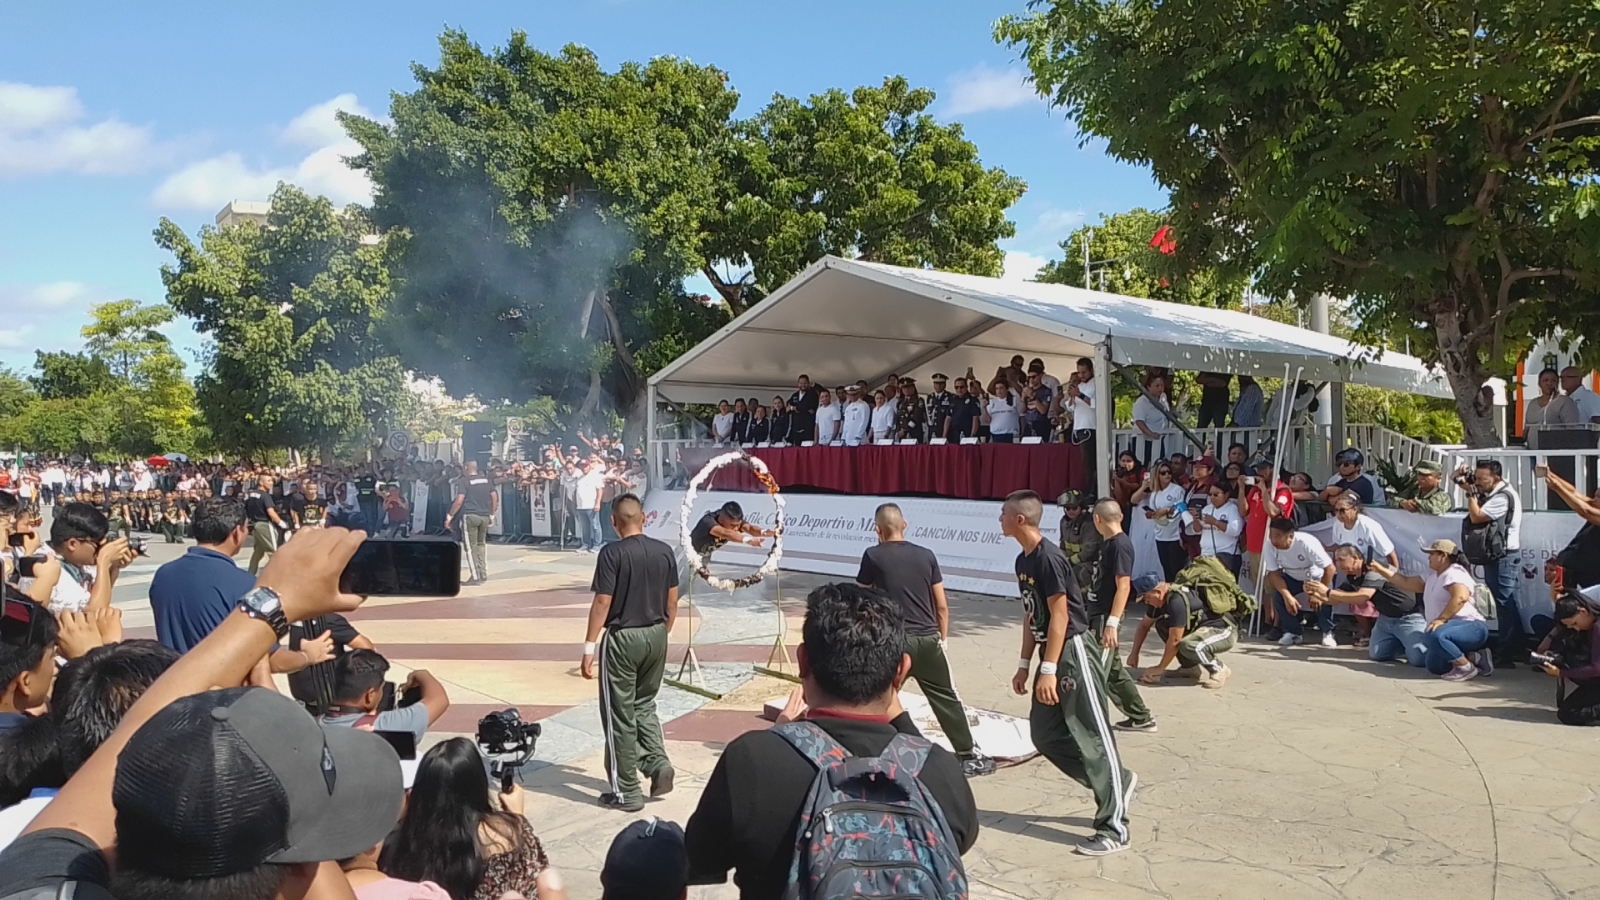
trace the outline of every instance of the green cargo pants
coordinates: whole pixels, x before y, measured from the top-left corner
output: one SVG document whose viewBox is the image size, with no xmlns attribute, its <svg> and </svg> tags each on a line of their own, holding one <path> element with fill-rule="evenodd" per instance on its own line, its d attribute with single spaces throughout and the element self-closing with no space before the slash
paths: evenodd
<svg viewBox="0 0 1600 900">
<path fill-rule="evenodd" d="M 600 709 L 605 739 L 605 761 L 611 792 L 619 795 L 624 801 L 642 797 L 638 773 L 652 776 L 669 765 L 665 750 L 663 733 L 655 702 L 664 676 L 668 644 L 665 624 L 651 626 L 608 630 L 599 643 L 596 660 L 600 683 Z"/>
<path fill-rule="evenodd" d="M 254 546 L 248 570 L 252 574 L 256 574 L 263 559 L 277 549 L 278 535 L 276 527 L 268 520 L 253 523 L 251 530 Z"/>
<path fill-rule="evenodd" d="M 486 542 L 489 516 L 469 513 L 461 516 L 461 524 L 465 554 L 467 558 L 470 578 L 479 582 L 487 580 Z"/>
<path fill-rule="evenodd" d="M 1105 671 L 1104 685 L 1111 703 L 1136 723 L 1145 723 L 1154 717 L 1143 701 L 1135 680 L 1123 664 L 1119 650 L 1107 651 L 1100 642 L 1106 621 L 1105 617 L 1096 616 L 1092 619 L 1089 631 L 1086 635 L 1094 651 L 1101 657 Z"/>
<path fill-rule="evenodd" d="M 1218 654 L 1231 650 L 1235 646 L 1236 636 L 1233 628 L 1225 626 L 1202 626 L 1188 633 L 1180 640 L 1177 650 L 1177 658 L 1185 668 L 1200 667 L 1212 674 L 1221 671 L 1223 665 L 1217 658 Z"/>
<path fill-rule="evenodd" d="M 1122 766 L 1110 724 L 1104 693 L 1106 672 L 1098 643 L 1081 634 L 1066 641 L 1058 669 L 1058 705 L 1051 706 L 1040 703 L 1034 693 L 1030 714 L 1030 733 L 1036 749 L 1062 772 L 1091 790 L 1096 802 L 1094 824 L 1097 834 L 1110 835 L 1125 843 L 1129 839 L 1127 806 L 1131 773 Z"/>
<path fill-rule="evenodd" d="M 907 635 L 907 652 L 911 659 L 910 677 L 916 679 L 942 729 L 958 755 L 970 755 L 973 751 L 973 739 L 964 706 L 954 685 L 952 674 L 945 651 L 937 634 L 931 635 Z"/>
</svg>

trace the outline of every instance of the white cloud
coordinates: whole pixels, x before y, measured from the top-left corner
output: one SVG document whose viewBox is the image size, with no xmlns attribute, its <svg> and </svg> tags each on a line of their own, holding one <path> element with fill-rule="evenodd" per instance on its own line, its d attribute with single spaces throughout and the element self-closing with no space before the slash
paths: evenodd
<svg viewBox="0 0 1600 900">
<path fill-rule="evenodd" d="M 952 77 L 942 110 L 943 115 L 953 117 L 1013 108 L 1042 100 L 1020 72 L 1012 69 L 1000 70 L 981 65 Z"/>
<path fill-rule="evenodd" d="M 1057 241 L 1065 239 L 1069 233 L 1081 227 L 1087 218 L 1083 210 L 1065 210 L 1054 208 L 1048 208 L 1038 214 L 1031 230 L 1055 237 Z"/>
<path fill-rule="evenodd" d="M 0 177 L 15 177 L 65 172 L 95 175 L 116 175 L 143 170 L 169 156 L 172 148 L 155 143 L 148 128 L 131 125 L 114 118 L 86 125 L 78 123 L 86 116 L 75 88 L 55 86 L 43 87 L 11 82 L 0 82 Z"/>
<path fill-rule="evenodd" d="M 0 356 L 0 363 L 26 368 L 32 364 L 32 350 L 79 350 L 82 344 L 79 329 L 88 322 L 87 311 L 92 304 L 116 298 L 101 289 L 75 281 L 59 281 L 49 283 L 0 285 L 0 309 L 5 311 L 4 323 L 7 327 L 0 330 L 0 350 L 11 351 Z"/>
<path fill-rule="evenodd" d="M 1037 276 L 1038 272 L 1049 260 L 1044 257 L 1022 251 L 1007 250 L 1004 258 L 1002 280 L 1025 281 L 1032 280 Z"/>
<path fill-rule="evenodd" d="M 354 171 L 344 164 L 343 157 L 358 154 L 360 147 L 345 134 L 333 114 L 342 110 L 368 117 L 372 114 L 359 104 L 354 94 L 345 93 L 311 107 L 294 118 L 278 135 L 283 143 L 313 149 L 294 165 L 252 165 L 238 152 L 229 152 L 194 163 L 169 176 L 155 191 L 151 197 L 156 206 L 214 212 L 233 200 L 265 200 L 280 182 L 290 182 L 311 193 L 326 196 L 336 204 L 371 203 L 371 182 L 364 173 Z"/>
<path fill-rule="evenodd" d="M 9 349 L 22 349 L 28 345 L 28 336 L 33 333 L 33 329 L 30 325 L 12 329 L 0 329 L 0 348 Z"/>
</svg>

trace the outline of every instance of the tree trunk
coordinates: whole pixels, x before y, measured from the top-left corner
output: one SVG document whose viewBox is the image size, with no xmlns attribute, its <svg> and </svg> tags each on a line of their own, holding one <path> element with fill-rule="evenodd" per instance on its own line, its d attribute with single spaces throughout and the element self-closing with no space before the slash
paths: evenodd
<svg viewBox="0 0 1600 900">
<path fill-rule="evenodd" d="M 1481 389 L 1490 376 L 1481 362 L 1476 348 L 1470 345 L 1463 330 L 1462 318 L 1453 298 L 1441 300 L 1435 307 L 1434 324 L 1440 359 L 1453 393 L 1464 428 L 1465 442 L 1469 448 L 1487 448 L 1499 446 L 1501 442 L 1488 413 L 1480 413 L 1477 402 Z"/>
<path fill-rule="evenodd" d="M 335 460 L 335 448 L 332 442 L 325 442 L 320 445 L 318 449 L 320 464 L 325 468 L 333 467 Z"/>
</svg>

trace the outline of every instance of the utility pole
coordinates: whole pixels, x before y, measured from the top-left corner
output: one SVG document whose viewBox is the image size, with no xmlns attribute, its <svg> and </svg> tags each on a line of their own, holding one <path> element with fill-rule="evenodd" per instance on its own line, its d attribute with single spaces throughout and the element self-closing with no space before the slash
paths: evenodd
<svg viewBox="0 0 1600 900">
<path fill-rule="evenodd" d="M 1086 227 L 1086 235 L 1083 246 L 1084 254 L 1084 288 L 1087 290 L 1092 290 L 1091 276 L 1091 255 L 1090 246 L 1092 242 L 1093 232 L 1093 227 Z"/>
</svg>

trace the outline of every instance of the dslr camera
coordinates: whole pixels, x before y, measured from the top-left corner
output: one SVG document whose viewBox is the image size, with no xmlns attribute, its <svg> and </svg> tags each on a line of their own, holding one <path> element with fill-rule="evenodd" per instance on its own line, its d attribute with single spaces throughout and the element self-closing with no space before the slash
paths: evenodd
<svg viewBox="0 0 1600 900">
<path fill-rule="evenodd" d="M 130 536 L 127 540 L 130 548 L 139 556 L 147 556 L 148 538 L 141 536 Z"/>
<path fill-rule="evenodd" d="M 492 712 L 480 719 L 477 729 L 476 742 L 491 761 L 490 776 L 499 781 L 501 794 L 509 791 L 522 767 L 533 757 L 537 740 L 542 732 L 542 724 L 522 722 L 518 709 L 511 708 Z"/>
</svg>

